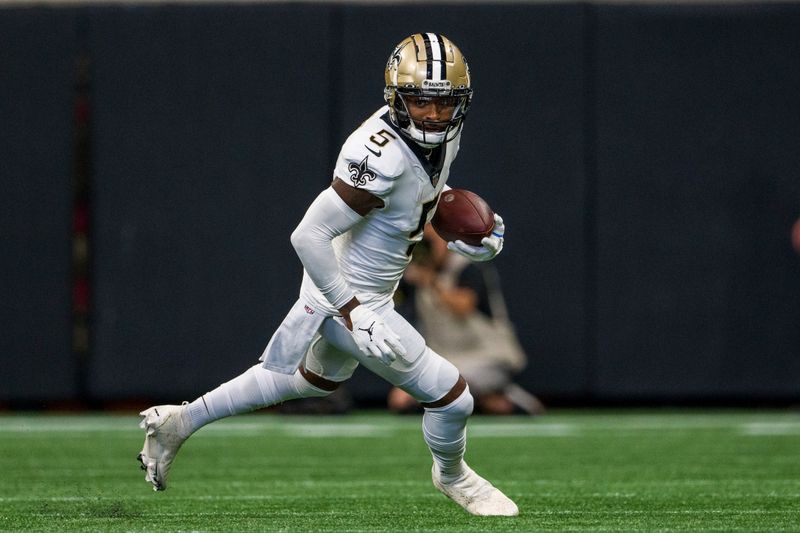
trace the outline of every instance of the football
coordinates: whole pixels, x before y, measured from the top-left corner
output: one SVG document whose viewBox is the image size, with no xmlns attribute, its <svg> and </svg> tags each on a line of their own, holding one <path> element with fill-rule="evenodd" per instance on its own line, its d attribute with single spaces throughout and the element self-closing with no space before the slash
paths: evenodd
<svg viewBox="0 0 800 533">
<path fill-rule="evenodd" d="M 494 226 L 494 213 L 485 200 L 473 192 L 463 189 L 451 189 L 441 193 L 436 210 L 431 222 L 434 229 L 440 237 L 447 241 L 461 240 L 467 244 L 480 247 L 482 238 L 490 235 Z"/>
</svg>

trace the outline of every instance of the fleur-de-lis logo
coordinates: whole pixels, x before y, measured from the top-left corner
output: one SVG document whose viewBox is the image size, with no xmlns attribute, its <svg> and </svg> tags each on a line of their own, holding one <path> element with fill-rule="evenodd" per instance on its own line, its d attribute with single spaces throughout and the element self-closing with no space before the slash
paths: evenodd
<svg viewBox="0 0 800 533">
<path fill-rule="evenodd" d="M 400 52 L 403 47 L 403 43 L 398 44 L 390 55 L 386 65 L 386 69 L 388 70 L 399 64 L 402 58 Z"/>
<path fill-rule="evenodd" d="M 373 181 L 376 177 L 375 173 L 368 168 L 368 156 L 366 156 L 361 162 L 357 164 L 353 162 L 349 163 L 348 168 L 350 174 L 349 178 L 355 187 L 364 186 L 369 181 Z"/>
</svg>

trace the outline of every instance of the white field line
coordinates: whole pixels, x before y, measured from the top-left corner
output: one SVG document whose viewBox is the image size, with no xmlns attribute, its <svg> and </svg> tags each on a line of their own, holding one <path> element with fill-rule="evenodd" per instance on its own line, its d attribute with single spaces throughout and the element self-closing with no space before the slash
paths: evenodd
<svg viewBox="0 0 800 533">
<path fill-rule="evenodd" d="M 468 425 L 468 436 L 477 438 L 486 437 L 557 437 L 577 435 L 580 431 L 580 427 L 574 424 L 558 423 L 537 423 L 524 424 L 506 423 L 478 424 L 472 424 Z"/>
<path fill-rule="evenodd" d="M 389 425 L 373 424 L 334 424 L 332 423 L 317 423 L 297 424 L 293 423 L 287 425 L 282 428 L 285 433 L 291 436 L 320 438 L 331 437 L 378 437 L 389 436 L 395 433 L 396 428 Z"/>
<path fill-rule="evenodd" d="M 509 420 L 481 417 L 470 421 L 468 425 L 469 436 L 477 438 L 516 437 L 548 437 L 579 436 L 598 431 L 611 431 L 627 433 L 645 431 L 685 431 L 709 429 L 726 429 L 745 436 L 800 436 L 800 416 L 745 416 L 741 417 L 685 416 L 654 417 L 622 415 L 618 417 L 593 417 L 568 418 L 562 422 L 558 416 Z M 203 428 L 201 433 L 211 436 L 235 434 L 263 435 L 276 432 L 297 437 L 371 437 L 387 436 L 406 431 L 418 431 L 421 420 L 405 418 L 352 419 L 322 416 L 297 419 L 266 416 L 247 416 L 219 421 Z M 138 432 L 139 417 L 90 417 L 69 415 L 65 416 L 0 416 L 0 437 L 49 432 L 80 434 L 90 432 Z"/>
<path fill-rule="evenodd" d="M 753 423 L 743 424 L 740 429 L 741 433 L 745 435 L 760 436 L 800 435 L 800 422 L 755 422 Z"/>
<path fill-rule="evenodd" d="M 259 435 L 277 432 L 294 437 L 323 438 L 328 437 L 353 437 L 353 438 L 390 436 L 404 430 L 417 430 L 418 426 L 398 425 L 387 423 L 331 423 L 321 419 L 320 422 L 275 422 L 269 421 L 227 422 L 205 426 L 200 432 L 208 436 L 224 437 L 234 433 L 238 435 Z M 138 431 L 138 422 L 132 420 L 128 423 L 123 424 L 118 421 L 110 423 L 101 421 L 83 422 L 51 419 L 47 421 L 41 420 L 31 423 L 22 421 L 11 423 L 0 422 L 0 437 L 6 433 L 20 435 L 51 432 L 64 433 L 111 432 L 127 432 Z M 470 437 L 548 437 L 573 435 L 579 432 L 579 427 L 573 424 L 536 423 L 469 424 L 468 429 Z"/>
</svg>

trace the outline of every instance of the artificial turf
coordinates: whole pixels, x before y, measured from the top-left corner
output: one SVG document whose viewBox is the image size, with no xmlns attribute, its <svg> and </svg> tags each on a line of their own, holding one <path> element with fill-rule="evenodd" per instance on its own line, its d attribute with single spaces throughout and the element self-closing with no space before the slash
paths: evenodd
<svg viewBox="0 0 800 533">
<path fill-rule="evenodd" d="M 520 516 L 512 518 L 472 517 L 435 490 L 430 481 L 430 457 L 421 437 L 420 417 L 367 413 L 322 417 L 252 414 L 221 421 L 202 429 L 185 444 L 173 466 L 167 492 L 152 492 L 135 460 L 143 439 L 136 416 L 102 415 L 0 415 L 0 531 L 100 531 L 104 532 L 173 531 L 361 531 L 492 532 L 515 531 L 800 531 L 800 414 L 789 411 L 555 411 L 539 417 L 472 417 L 467 461 L 519 504 Z"/>
</svg>

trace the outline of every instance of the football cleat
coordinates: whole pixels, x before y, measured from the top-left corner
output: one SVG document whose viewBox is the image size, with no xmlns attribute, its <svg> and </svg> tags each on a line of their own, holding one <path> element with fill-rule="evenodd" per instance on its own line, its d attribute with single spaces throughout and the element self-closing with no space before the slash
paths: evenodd
<svg viewBox="0 0 800 533">
<path fill-rule="evenodd" d="M 517 505 L 489 482 L 480 476 L 464 463 L 464 471 L 461 476 L 451 481 L 445 482 L 441 477 L 435 462 L 432 471 L 432 477 L 434 486 L 445 495 L 460 505 L 471 514 L 481 516 L 517 516 L 519 512 Z"/>
<path fill-rule="evenodd" d="M 143 448 L 137 458 L 141 464 L 141 468 L 146 471 L 145 480 L 153 485 L 154 490 L 163 492 L 167 487 L 166 481 L 172 463 L 181 446 L 191 433 L 188 429 L 188 424 L 185 418 L 184 407 L 176 405 L 162 405 L 160 406 L 152 407 L 139 414 L 144 417 L 140 424 L 140 428 L 144 429 L 146 434 Z"/>
</svg>

